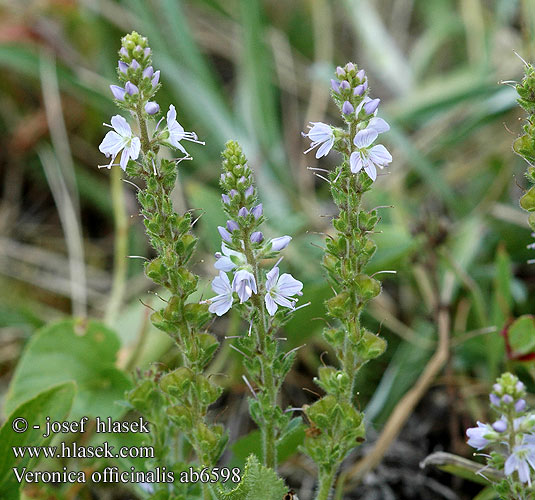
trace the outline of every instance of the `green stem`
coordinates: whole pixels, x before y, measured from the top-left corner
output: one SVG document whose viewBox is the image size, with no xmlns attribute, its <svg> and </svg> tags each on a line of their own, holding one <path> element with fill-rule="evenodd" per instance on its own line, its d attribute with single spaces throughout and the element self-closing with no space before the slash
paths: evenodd
<svg viewBox="0 0 535 500">
<path fill-rule="evenodd" d="M 267 354 L 267 344 L 271 339 L 267 332 L 267 320 L 263 296 L 258 289 L 259 293 L 252 295 L 251 300 L 259 315 L 256 327 L 258 355 L 260 360 L 262 371 L 262 382 L 263 388 L 268 397 L 269 410 L 277 405 L 277 395 L 278 389 L 276 385 L 272 368 L 274 360 L 269 358 Z M 276 433 L 275 424 L 272 417 L 265 418 L 266 412 L 263 412 L 264 418 L 264 425 L 261 429 L 263 448 L 263 453 L 264 465 L 275 470 L 277 466 L 276 437 Z M 253 274 L 258 287 L 259 287 L 259 281 L 258 264 L 254 256 L 250 243 L 250 235 L 245 230 L 243 235 L 244 247 L 244 252 L 246 256 L 248 264 L 253 267 Z"/>
<path fill-rule="evenodd" d="M 123 183 L 122 182 L 121 170 L 115 168 L 111 170 L 111 194 L 112 198 L 115 230 L 115 242 L 114 255 L 113 278 L 110 296 L 105 316 L 105 324 L 112 325 L 116 319 L 122 303 L 126 284 L 127 268 L 127 262 L 126 257 L 128 250 L 128 220 L 125 208 Z"/>
<path fill-rule="evenodd" d="M 334 466 L 326 470 L 321 470 L 319 474 L 319 481 L 318 492 L 316 496 L 316 500 L 327 500 L 330 498 L 330 494 L 332 490 L 336 472 L 338 465 L 332 465 Z"/>
</svg>

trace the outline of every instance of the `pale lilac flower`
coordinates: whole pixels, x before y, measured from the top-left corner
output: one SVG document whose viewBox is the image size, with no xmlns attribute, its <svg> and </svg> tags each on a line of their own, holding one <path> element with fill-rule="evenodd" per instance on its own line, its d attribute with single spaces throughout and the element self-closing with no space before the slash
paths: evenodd
<svg viewBox="0 0 535 500">
<path fill-rule="evenodd" d="M 265 302 L 268 313 L 272 316 L 277 312 L 278 305 L 292 309 L 294 309 L 297 298 L 294 298 L 294 295 L 302 295 L 303 284 L 287 273 L 284 274 L 279 277 L 279 269 L 276 265 L 272 270 L 267 273 Z"/>
<path fill-rule="evenodd" d="M 159 104 L 153 101 L 149 101 L 145 106 L 145 110 L 149 115 L 153 115 L 159 112 L 160 109 Z"/>
<path fill-rule="evenodd" d="M 138 87 L 134 84 L 129 81 L 127 81 L 125 85 L 125 92 L 132 96 L 133 95 L 137 94 L 139 91 Z"/>
<path fill-rule="evenodd" d="M 221 226 L 218 226 L 217 228 L 223 240 L 230 243 L 231 241 L 232 243 L 232 238 L 230 232 L 225 228 Z"/>
<path fill-rule="evenodd" d="M 346 64 L 345 68 L 346 72 L 354 71 L 355 69 L 354 63 L 350 62 Z"/>
<path fill-rule="evenodd" d="M 528 444 L 522 444 L 514 447 L 511 454 L 505 462 L 504 468 L 504 472 L 506 475 L 510 475 L 514 473 L 514 471 L 518 471 L 519 480 L 523 483 L 528 483 L 531 487 L 530 467 L 535 470 L 535 446 Z"/>
<path fill-rule="evenodd" d="M 366 70 L 362 69 L 357 72 L 356 77 L 361 80 L 363 80 L 365 77 L 365 71 Z"/>
<path fill-rule="evenodd" d="M 120 71 L 124 74 L 126 74 L 128 69 L 128 64 L 122 61 L 119 61 L 118 63 L 118 67 Z"/>
<path fill-rule="evenodd" d="M 353 173 L 358 173 L 362 168 L 374 182 L 377 175 L 376 167 L 382 168 L 387 165 L 392 161 L 392 157 L 386 148 L 382 144 L 370 147 L 378 136 L 378 132 L 374 129 L 365 129 L 358 132 L 353 141 L 358 150 L 352 153 L 350 157 L 350 168 Z"/>
<path fill-rule="evenodd" d="M 287 247 L 290 242 L 292 239 L 292 237 L 286 235 L 284 236 L 271 239 L 269 243 L 270 245 L 270 250 L 273 251 L 280 251 Z"/>
<path fill-rule="evenodd" d="M 139 69 L 140 66 L 136 59 L 133 59 L 130 66 L 133 70 L 135 70 Z"/>
<path fill-rule="evenodd" d="M 518 392 L 521 392 L 525 390 L 525 386 L 522 381 L 518 381 L 515 387 Z"/>
<path fill-rule="evenodd" d="M 168 143 L 181 151 L 187 156 L 189 155 L 179 141 L 186 140 L 204 145 L 204 142 L 198 140 L 197 135 L 193 132 L 186 132 L 182 126 L 176 121 L 176 111 L 174 105 L 170 105 L 167 115 L 167 129 L 169 133 Z"/>
<path fill-rule="evenodd" d="M 147 46 L 144 50 L 144 57 L 148 57 L 151 53 L 151 49 L 148 47 Z"/>
<path fill-rule="evenodd" d="M 228 277 L 226 273 L 220 270 L 219 276 L 215 277 L 212 282 L 212 290 L 219 295 L 217 295 L 207 301 L 210 304 L 209 311 L 216 314 L 217 316 L 221 316 L 227 312 L 231 308 L 233 301 L 233 291 Z"/>
<path fill-rule="evenodd" d="M 379 105 L 380 101 L 380 99 L 374 99 L 365 103 L 363 107 L 366 114 L 370 115 L 374 113 L 377 109 Z"/>
<path fill-rule="evenodd" d="M 154 71 L 152 66 L 149 66 L 143 71 L 142 76 L 145 78 L 152 78 Z"/>
<path fill-rule="evenodd" d="M 337 75 L 341 77 L 345 76 L 345 72 L 343 68 L 339 66 L 338 66 L 336 70 Z"/>
<path fill-rule="evenodd" d="M 475 427 L 467 429 L 466 434 L 468 437 L 468 445 L 477 449 L 478 450 L 485 448 L 489 444 L 489 440 L 484 437 L 490 433 L 493 432 L 489 425 L 482 423 L 478 421 L 477 424 L 478 427 Z"/>
<path fill-rule="evenodd" d="M 122 55 L 126 57 L 128 56 L 128 52 L 126 48 L 125 47 L 121 47 L 120 51 L 118 52 Z"/>
<path fill-rule="evenodd" d="M 241 207 L 238 212 L 238 216 L 243 217 L 248 217 L 246 216 L 250 213 L 249 212 L 246 207 Z"/>
<path fill-rule="evenodd" d="M 345 80 L 343 80 L 340 84 L 340 89 L 344 90 L 348 90 L 350 87 L 350 83 Z"/>
<path fill-rule="evenodd" d="M 222 253 L 215 254 L 217 259 L 214 265 L 215 268 L 222 271 L 228 272 L 239 266 L 246 264 L 246 259 L 245 255 L 239 252 L 233 250 L 229 248 L 223 243 L 222 246 Z"/>
<path fill-rule="evenodd" d="M 226 194 L 222 194 L 222 202 L 226 205 L 230 204 L 230 199 L 228 195 Z"/>
<path fill-rule="evenodd" d="M 342 113 L 346 115 L 350 114 L 354 112 L 354 108 L 352 104 L 348 101 L 344 101 L 342 108 Z"/>
<path fill-rule="evenodd" d="M 237 293 L 240 299 L 240 303 L 247 301 L 253 293 L 257 294 L 257 288 L 255 279 L 253 274 L 249 271 L 245 269 L 240 269 L 235 273 L 232 285 L 232 289 Z"/>
<path fill-rule="evenodd" d="M 114 130 L 107 133 L 98 149 L 107 156 L 112 158 L 108 166 L 106 167 L 110 168 L 114 162 L 117 155 L 122 150 L 120 161 L 121 168 L 125 170 L 129 159 L 136 160 L 139 155 L 141 145 L 138 137 L 134 136 L 129 125 L 125 119 L 121 115 L 116 115 L 111 118 L 111 126 Z"/>
<path fill-rule="evenodd" d="M 253 195 L 254 191 L 254 186 L 252 185 L 245 190 L 244 194 L 246 199 Z"/>
<path fill-rule="evenodd" d="M 309 122 L 312 124 L 307 126 L 310 130 L 306 133 L 302 133 L 303 137 L 308 137 L 311 141 L 311 147 L 305 151 L 305 154 L 309 152 L 321 144 L 315 155 L 317 159 L 327 155 L 333 147 L 335 138 L 334 135 L 333 128 L 330 126 L 321 122 Z"/>
<path fill-rule="evenodd" d="M 260 243 L 263 241 L 264 237 L 262 232 L 260 231 L 256 231 L 252 233 L 250 237 L 250 241 L 253 243 Z"/>
<path fill-rule="evenodd" d="M 506 404 L 506 405 L 510 405 L 514 401 L 511 395 L 507 394 L 505 394 L 502 398 L 502 402 Z"/>
<path fill-rule="evenodd" d="M 235 196 L 239 194 L 239 192 L 235 189 L 231 189 L 229 192 L 229 196 L 232 198 L 236 197 Z"/>
<path fill-rule="evenodd" d="M 117 100 L 122 101 L 124 100 L 125 93 L 126 93 L 125 89 L 116 85 L 110 85 L 110 91 L 111 89 L 113 95 Z"/>
</svg>

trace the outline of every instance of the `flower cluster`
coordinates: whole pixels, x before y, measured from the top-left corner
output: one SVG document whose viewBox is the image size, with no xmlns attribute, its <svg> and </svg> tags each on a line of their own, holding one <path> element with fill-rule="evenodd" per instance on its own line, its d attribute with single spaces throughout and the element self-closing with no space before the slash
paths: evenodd
<svg viewBox="0 0 535 500">
<path fill-rule="evenodd" d="M 338 66 L 335 79 L 331 81 L 331 94 L 340 111 L 345 127 L 341 128 L 318 122 L 310 123 L 309 132 L 302 134 L 311 140 L 311 146 L 305 153 L 317 147 L 316 157 L 321 158 L 333 150 L 342 154 L 342 163 L 328 176 L 332 197 L 339 209 L 339 215 L 333 219 L 334 230 L 327 239 L 323 264 L 335 295 L 326 302 L 327 313 L 337 323 L 325 329 L 324 337 L 332 347 L 340 367 L 322 366 L 315 381 L 327 395 L 304 410 L 311 426 L 304 443 L 304 451 L 317 463 L 319 471 L 319 487 L 317 499 L 322 500 L 329 498 L 336 473 L 343 460 L 364 436 L 363 417 L 356 402 L 356 374 L 365 363 L 381 354 L 386 349 L 386 341 L 362 326 L 360 317 L 366 303 L 381 292 L 380 282 L 364 271 L 376 248 L 369 235 L 373 233 L 379 217 L 376 209 L 364 210 L 361 198 L 372 186 L 377 176 L 377 168 L 383 169 L 393 159 L 383 144 L 375 144 L 379 135 L 389 130 L 389 125 L 377 115 L 379 100 L 370 98 L 368 80 L 364 70 L 349 62 L 344 68 Z"/>
<path fill-rule="evenodd" d="M 148 46 L 146 38 L 133 33 L 123 38 L 123 44 L 120 51 L 117 71 L 118 77 L 124 86 L 110 85 L 111 91 L 119 107 L 136 115 L 144 120 L 159 114 L 160 106 L 156 101 L 152 100 L 159 88 L 160 70 L 153 71 L 151 50 Z M 100 151 L 111 159 L 109 164 L 103 167 L 111 168 L 115 163 L 117 156 L 121 153 L 119 165 L 125 171 L 129 160 L 137 160 L 141 150 L 141 141 L 145 141 L 145 148 L 155 151 L 161 145 L 180 150 L 185 156 L 190 158 L 180 141 L 186 140 L 203 144 L 193 132 L 186 132 L 176 119 L 176 111 L 174 106 L 170 105 L 166 118 L 165 126 L 159 131 L 162 120 L 157 123 L 153 136 L 149 138 L 146 129 L 140 130 L 141 138 L 134 134 L 126 119 L 120 115 L 116 115 L 111 118 L 111 125 L 104 124 L 113 129 L 107 133 L 99 147 Z"/>
<path fill-rule="evenodd" d="M 373 145 L 380 134 L 390 129 L 388 123 L 377 115 L 380 99 L 371 99 L 368 95 L 368 80 L 364 70 L 357 71 L 354 63 L 348 63 L 345 68 L 338 67 L 336 73 L 338 78 L 331 81 L 333 99 L 339 105 L 344 121 L 351 127 L 347 131 L 319 122 L 311 122 L 308 132 L 302 135 L 311 139 L 311 146 L 305 153 L 317 148 L 316 155 L 318 159 L 328 154 L 333 147 L 342 152 L 349 152 L 350 171 L 355 174 L 363 170 L 367 173 L 371 180 L 375 182 L 377 175 L 377 166 L 381 169 L 391 163 L 392 157 L 386 148 L 381 144 Z"/>
<path fill-rule="evenodd" d="M 243 154 L 236 143 L 229 142 L 226 147 L 220 183 L 223 190 L 222 199 L 224 209 L 229 218 L 225 227 L 219 225 L 218 230 L 222 240 L 221 252 L 216 253 L 216 261 L 214 265 L 220 274 L 212 281 L 212 288 L 217 295 L 209 300 L 209 310 L 219 316 L 223 315 L 232 307 L 236 295 L 240 304 L 247 302 L 253 294 L 262 294 L 267 312 L 272 316 L 277 312 L 278 306 L 294 309 L 297 297 L 301 295 L 302 283 L 286 273 L 279 276 L 279 260 L 275 265 L 264 277 L 265 284 L 263 288 L 259 284 L 259 270 L 253 267 L 259 260 L 273 258 L 291 242 L 291 236 L 283 236 L 265 240 L 260 226 L 264 220 L 262 204 L 257 200 L 252 173 Z M 227 275 L 228 271 L 233 273 L 232 283 Z"/>
<path fill-rule="evenodd" d="M 510 373 L 505 373 L 497 381 L 490 396 L 490 408 L 499 416 L 492 424 L 477 422 L 477 427 L 467 429 L 468 444 L 477 450 L 492 449 L 491 455 L 483 455 L 488 457 L 488 466 L 501 471 L 505 474 L 505 479 L 500 483 L 496 485 L 497 491 L 506 498 L 526 498 L 527 493 L 535 494 L 535 490 L 532 486 L 535 470 L 535 414 L 527 408 L 526 399 L 526 389 L 523 383 L 515 376 Z M 484 468 L 480 473 L 484 476 Z"/>
<path fill-rule="evenodd" d="M 158 285 L 167 289 L 169 298 L 164 300 L 165 306 L 152 314 L 151 319 L 154 325 L 168 334 L 176 343 L 181 356 L 181 366 L 167 373 L 146 372 L 138 377 L 137 386 L 127 395 L 130 405 L 145 415 L 151 423 L 151 443 L 158 452 L 158 465 L 164 464 L 170 468 L 176 465 L 176 451 L 174 447 L 180 432 L 188 439 L 200 465 L 210 467 L 217 462 L 227 442 L 227 435 L 221 425 L 210 423 L 207 419 L 208 407 L 218 399 L 221 389 L 203 372 L 219 346 L 217 339 L 204 329 L 211 316 L 206 305 L 193 303 L 187 299 L 197 290 L 198 277 L 190 271 L 189 266 L 198 239 L 192 234 L 192 220 L 190 212 L 181 215 L 174 211 L 170 195 L 175 185 L 179 161 L 191 158 L 180 141 L 186 140 L 202 144 L 194 133 L 188 132 L 177 122 L 175 106 L 171 105 L 162 126 L 163 118 L 156 123 L 160 108 L 154 97 L 159 87 L 160 71 L 154 71 L 151 60 L 151 50 L 145 37 L 134 32 L 122 38 L 117 73 L 122 86 L 112 85 L 111 90 L 117 104 L 133 118 L 134 128 L 121 114 L 111 117 L 111 128 L 100 145 L 100 151 L 111 158 L 108 168 L 115 164 L 117 156 L 121 153 L 119 165 L 130 176 L 141 180 L 143 187 L 139 189 L 137 195 L 149 240 L 157 255 L 145 264 L 145 274 Z M 158 155 L 162 146 L 180 151 L 184 156 L 172 162 Z M 171 492 L 166 484 L 154 485 L 154 498 L 169 498 Z M 207 486 L 203 486 L 203 497 L 207 500 L 213 498 Z"/>
<path fill-rule="evenodd" d="M 525 176 L 530 186 L 523 195 L 520 200 L 520 206 L 529 213 L 528 219 L 528 223 L 531 229 L 535 231 L 535 127 L 535 69 L 532 64 L 525 63 L 525 75 L 522 81 L 516 85 L 516 89 L 519 96 L 517 103 L 529 114 L 523 127 L 524 133 L 522 136 L 516 139 L 513 145 L 513 150 L 529 163 Z M 535 243 L 530 243 L 527 248 L 535 249 Z M 528 263 L 535 263 L 535 259 L 531 259 Z M 535 232 L 531 235 L 535 238 Z"/>
<path fill-rule="evenodd" d="M 260 227 L 265 219 L 262 205 L 258 200 L 252 172 L 240 147 L 236 142 L 229 140 L 223 153 L 223 172 L 220 179 L 223 209 L 228 217 L 225 227 L 218 227 L 222 240 L 222 250 L 216 254 L 215 266 L 219 273 L 212 282 L 212 288 L 217 295 L 207 301 L 210 311 L 220 316 L 234 306 L 249 325 L 248 334 L 237 337 L 232 347 L 244 356 L 243 364 L 247 374 L 246 380 L 253 395 L 249 402 L 251 416 L 260 428 L 263 445 L 263 461 L 267 467 L 276 468 L 277 458 L 276 445 L 286 434 L 294 429 L 297 419 L 282 410 L 278 403 L 278 394 L 295 357 L 295 351 L 285 352 L 279 347 L 281 342 L 276 336 L 279 327 L 288 320 L 302 291 L 302 283 L 287 273 L 280 274 L 280 252 L 287 247 L 292 238 L 286 235 L 266 240 Z M 264 261 L 277 260 L 268 272 L 262 269 Z M 232 273 L 231 279 L 227 273 Z"/>
</svg>

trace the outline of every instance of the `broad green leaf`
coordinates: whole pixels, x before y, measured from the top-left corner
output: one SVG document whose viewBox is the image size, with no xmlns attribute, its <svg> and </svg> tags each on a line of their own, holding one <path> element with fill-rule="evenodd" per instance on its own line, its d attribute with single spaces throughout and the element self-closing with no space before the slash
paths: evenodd
<svg viewBox="0 0 535 500">
<path fill-rule="evenodd" d="M 508 339 L 513 355 L 525 355 L 535 351 L 535 317 L 531 315 L 523 315 L 514 321 L 508 329 Z"/>
<path fill-rule="evenodd" d="M 241 482 L 233 490 L 227 490 L 219 489 L 216 494 L 218 500 L 281 500 L 287 491 L 284 481 L 278 477 L 274 471 L 261 465 L 255 455 L 250 455 L 244 470 Z"/>
<path fill-rule="evenodd" d="M 130 382 L 126 375 L 115 367 L 116 357 L 120 345 L 115 333 L 100 323 L 92 321 L 66 320 L 48 326 L 36 333 L 26 347 L 16 369 L 9 388 L 5 405 L 6 411 L 9 412 L 22 403 L 35 396 L 41 391 L 63 382 L 75 381 L 79 389 L 72 408 L 72 418 L 91 417 L 119 417 L 125 410 L 115 402 L 124 398 L 124 393 L 130 386 Z"/>
<path fill-rule="evenodd" d="M 73 382 L 67 382 L 40 393 L 33 398 L 14 409 L 0 429 L 0 499 L 5 500 L 18 500 L 21 485 L 17 481 L 13 468 L 17 468 L 20 474 L 24 466 L 30 470 L 36 465 L 38 459 L 27 456 L 20 458 L 15 458 L 12 447 L 21 446 L 45 446 L 49 444 L 54 435 L 44 438 L 46 417 L 50 417 L 50 421 L 65 421 L 69 414 L 77 388 Z M 24 418 L 28 424 L 28 430 L 22 433 L 15 433 L 12 427 L 15 418 Z M 33 425 L 39 425 L 40 429 L 34 429 Z"/>
</svg>

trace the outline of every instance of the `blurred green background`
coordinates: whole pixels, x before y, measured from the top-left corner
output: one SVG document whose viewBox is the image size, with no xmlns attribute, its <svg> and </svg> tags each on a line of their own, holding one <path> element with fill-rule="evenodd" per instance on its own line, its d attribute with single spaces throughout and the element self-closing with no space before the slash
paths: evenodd
<svg viewBox="0 0 535 500">
<path fill-rule="evenodd" d="M 418 408 L 374 480 L 353 498 L 436 498 L 449 498 L 442 488 L 471 499 L 476 490 L 448 477 L 418 470 L 417 462 L 436 449 L 468 454 L 463 429 L 485 415 L 486 393 L 495 376 L 505 368 L 516 370 L 530 384 L 531 364 L 508 361 L 499 332 L 509 319 L 535 310 L 535 269 L 528 265 L 530 234 L 517 201 L 522 192 L 524 163 L 510 148 L 520 130 L 522 113 L 516 105 L 514 88 L 500 82 L 521 79 L 524 65 L 513 49 L 529 62 L 535 59 L 535 1 L 523 0 L 263 0 L 38 0 L 0 2 L 0 349 L 0 394 L 4 394 L 23 347 L 38 327 L 71 314 L 105 319 L 122 337 L 119 362 L 123 367 L 142 329 L 148 328 L 146 306 L 156 300 L 142 271 L 142 261 L 122 257 L 149 255 L 133 187 L 119 181 L 119 173 L 96 168 L 106 160 L 97 150 L 110 117 L 117 112 L 108 86 L 114 83 L 120 36 L 134 29 L 148 37 L 163 86 L 157 98 L 163 110 L 175 103 L 180 123 L 206 141 L 206 146 L 189 145 L 195 161 L 183 163 L 174 198 L 178 210 L 196 209 L 201 217 L 196 226 L 202 241 L 197 266 L 203 277 L 202 296 L 210 295 L 209 281 L 215 274 L 212 264 L 221 239 L 215 228 L 224 219 L 219 204 L 219 154 L 228 138 L 240 140 L 254 169 L 271 237 L 290 233 L 295 239 L 286 252 L 285 265 L 305 284 L 303 301 L 313 305 L 298 312 L 285 330 L 291 348 L 305 343 L 285 390 L 285 403 L 296 407 L 315 399 L 313 379 L 325 347 L 321 337 L 324 298 L 331 296 L 319 264 L 323 237 L 334 210 L 326 185 L 306 167 L 330 168 L 337 163 L 336 154 L 320 161 L 302 153 L 309 145 L 299 134 L 310 120 L 339 124 L 338 113 L 329 96 L 329 80 L 336 66 L 351 60 L 366 69 L 374 97 L 382 98 L 381 114 L 393 127 L 381 138 L 395 159 L 379 178 L 367 200 L 368 207 L 385 206 L 376 239 L 379 249 L 370 271 L 395 270 L 397 274 L 379 274 L 385 289 L 364 317 L 368 326 L 389 340 L 388 353 L 362 370 L 360 395 L 369 421 L 370 442 L 403 394 L 412 386 L 435 349 L 437 336 L 436 315 L 440 305 L 447 306 L 451 320 L 451 355 L 445 371 Z M 211 371 L 229 375 L 220 382 L 228 388 L 226 421 L 240 412 L 241 428 L 232 430 L 234 439 L 253 429 L 241 403 L 244 393 L 238 356 L 224 346 Z M 143 366 L 158 360 L 170 367 L 177 359 L 164 335 L 152 330 L 138 360 Z M 282 469 L 306 499 L 313 486 L 313 470 L 296 454 Z M 242 330 L 235 317 L 218 321 L 213 328 L 222 337 Z M 410 483 L 420 473 L 421 487 Z M 127 279 L 121 292 L 123 270 Z"/>
</svg>

